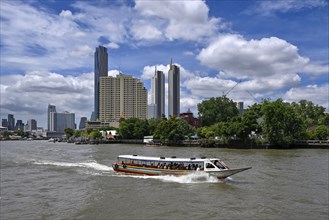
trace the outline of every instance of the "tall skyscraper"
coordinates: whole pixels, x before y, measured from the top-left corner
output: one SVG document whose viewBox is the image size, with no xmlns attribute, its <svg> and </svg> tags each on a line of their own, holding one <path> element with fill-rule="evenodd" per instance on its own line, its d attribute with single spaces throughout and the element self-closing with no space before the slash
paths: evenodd
<svg viewBox="0 0 329 220">
<path fill-rule="evenodd" d="M 122 117 L 127 118 L 136 117 L 134 118 L 147 119 L 147 91 L 145 88 L 143 83 L 138 79 L 121 73 L 115 77 L 107 76 L 109 77 L 101 77 L 99 86 L 100 90 L 99 107 L 99 120 L 103 122 L 110 122 L 119 120 Z"/>
<path fill-rule="evenodd" d="M 80 130 L 85 128 L 85 125 L 87 121 L 87 117 L 81 117 L 79 125 L 79 128 Z"/>
<path fill-rule="evenodd" d="M 37 130 L 37 121 L 34 119 L 29 119 L 27 122 L 27 127 L 26 125 L 27 131 L 29 131 Z"/>
<path fill-rule="evenodd" d="M 8 114 L 8 130 L 15 130 L 15 119 L 13 114 Z"/>
<path fill-rule="evenodd" d="M 165 113 L 165 77 L 162 71 L 157 71 L 155 68 L 155 73 L 153 77 L 152 76 L 151 89 L 151 103 L 150 107 L 153 103 L 155 106 L 155 113 L 154 117 L 157 118 L 161 118 L 163 113 L 164 115 Z"/>
<path fill-rule="evenodd" d="M 2 119 L 2 127 L 7 127 L 8 129 L 8 120 L 6 119 Z"/>
<path fill-rule="evenodd" d="M 55 113 L 55 126 L 56 124 L 55 131 L 57 132 L 64 133 L 65 128 L 70 128 L 74 130 L 75 130 L 75 115 L 76 114 L 65 111 L 64 113 Z"/>
<path fill-rule="evenodd" d="M 94 55 L 94 116 L 93 121 L 97 120 L 99 117 L 99 83 L 100 77 L 107 77 L 108 75 L 108 55 L 107 48 L 102 46 L 96 47 Z"/>
<path fill-rule="evenodd" d="M 24 131 L 24 122 L 23 124 L 22 120 L 17 120 L 15 127 L 15 130 L 19 130 Z"/>
<path fill-rule="evenodd" d="M 54 113 L 56 113 L 56 106 L 54 105 L 50 105 L 49 103 L 48 108 L 48 117 L 47 122 L 48 120 L 47 130 L 50 131 L 55 131 L 55 126 Z"/>
<path fill-rule="evenodd" d="M 173 65 L 172 63 L 172 59 L 171 59 L 169 72 L 168 73 L 168 115 L 175 116 L 179 116 L 180 112 L 180 69 L 177 65 Z"/>
</svg>

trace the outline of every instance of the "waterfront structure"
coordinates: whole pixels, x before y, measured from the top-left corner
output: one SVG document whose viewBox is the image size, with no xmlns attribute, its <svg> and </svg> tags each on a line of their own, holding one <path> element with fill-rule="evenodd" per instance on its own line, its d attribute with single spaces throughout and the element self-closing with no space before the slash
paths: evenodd
<svg viewBox="0 0 329 220">
<path fill-rule="evenodd" d="M 108 75 L 108 55 L 107 48 L 102 46 L 96 47 L 94 55 L 94 114 L 92 120 L 95 121 L 100 118 L 99 117 L 99 100 L 100 102 L 99 95 L 100 94 L 99 87 L 100 77 L 107 77 Z"/>
<path fill-rule="evenodd" d="M 29 119 L 27 122 L 26 126 L 25 127 L 25 131 L 36 131 L 38 130 L 37 125 L 37 121 L 34 119 Z"/>
<path fill-rule="evenodd" d="M 54 122 L 55 122 L 54 118 L 54 114 L 51 113 L 56 113 L 56 106 L 54 105 L 49 104 L 48 106 L 48 110 L 47 123 L 48 121 L 47 130 L 50 131 L 55 131 L 55 126 Z"/>
<path fill-rule="evenodd" d="M 155 107 L 155 113 L 154 118 L 161 118 L 163 113 L 164 115 L 165 113 L 165 77 L 163 72 L 161 71 L 157 71 L 155 68 L 155 73 L 151 81 L 151 105 L 153 104 Z"/>
<path fill-rule="evenodd" d="M 19 130 L 24 131 L 24 124 L 22 120 L 17 120 L 15 127 L 15 130 Z"/>
<path fill-rule="evenodd" d="M 244 112 L 244 102 L 238 102 L 237 105 L 238 110 L 240 115 L 242 115 Z"/>
<path fill-rule="evenodd" d="M 102 122 L 113 122 L 118 121 L 122 118 L 133 118 L 147 119 L 147 91 L 142 82 L 138 79 L 131 76 L 120 73 L 115 77 L 110 76 L 104 77 L 100 77 L 99 84 L 100 93 L 99 94 L 99 120 Z"/>
<path fill-rule="evenodd" d="M 168 115 L 171 116 L 179 116 L 180 110 L 180 69 L 177 65 L 173 65 L 171 60 L 170 64 L 170 68 L 168 74 Z"/>
<path fill-rule="evenodd" d="M 188 111 L 183 113 L 180 113 L 179 117 L 184 120 L 189 124 L 194 127 L 197 128 L 201 127 L 201 118 L 195 118 L 193 112 L 189 111 L 191 110 L 189 108 Z"/>
<path fill-rule="evenodd" d="M 156 117 L 156 104 L 152 104 L 152 102 L 149 106 L 148 104 L 148 115 L 147 119 L 157 118 Z"/>
<path fill-rule="evenodd" d="M 13 114 L 8 114 L 8 130 L 12 130 L 11 131 L 15 130 L 15 119 Z"/>
<path fill-rule="evenodd" d="M 75 130 L 75 114 L 67 111 L 63 112 L 65 113 L 54 113 L 55 115 L 55 126 L 56 132 L 64 133 L 65 128 L 70 128 L 74 130 Z"/>
<path fill-rule="evenodd" d="M 64 129 L 66 128 L 70 128 L 74 130 L 76 126 L 75 125 L 75 115 L 76 114 L 65 111 L 64 113 L 60 113 L 56 112 L 56 106 L 52 105 L 48 105 L 48 132 L 53 132 L 64 133 Z M 35 131 L 37 126 L 35 124 Z"/>
<path fill-rule="evenodd" d="M 2 119 L 2 127 L 4 127 L 8 128 L 8 120 L 6 119 Z"/>
<path fill-rule="evenodd" d="M 85 128 L 87 120 L 87 117 L 81 117 L 79 125 L 79 128 L 80 130 Z"/>
</svg>

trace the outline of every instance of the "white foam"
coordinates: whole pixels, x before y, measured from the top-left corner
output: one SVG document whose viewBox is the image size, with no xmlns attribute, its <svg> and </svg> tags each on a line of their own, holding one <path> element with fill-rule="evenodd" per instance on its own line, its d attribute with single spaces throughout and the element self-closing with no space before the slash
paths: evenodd
<svg viewBox="0 0 329 220">
<path fill-rule="evenodd" d="M 99 171 L 113 171 L 113 168 L 105 165 L 100 164 L 95 161 L 79 162 L 75 163 L 63 162 L 45 161 L 37 161 L 33 163 L 39 165 L 50 165 L 62 167 L 80 167 L 93 169 Z"/>
<path fill-rule="evenodd" d="M 123 175 L 121 176 L 137 178 L 142 179 L 156 179 L 160 180 L 164 182 L 173 182 L 186 184 L 187 183 L 215 183 L 222 182 L 222 181 L 213 176 L 208 175 L 210 174 L 204 173 L 195 173 L 191 174 L 180 176 L 167 175 L 161 176 L 156 176 L 136 175 Z"/>
</svg>

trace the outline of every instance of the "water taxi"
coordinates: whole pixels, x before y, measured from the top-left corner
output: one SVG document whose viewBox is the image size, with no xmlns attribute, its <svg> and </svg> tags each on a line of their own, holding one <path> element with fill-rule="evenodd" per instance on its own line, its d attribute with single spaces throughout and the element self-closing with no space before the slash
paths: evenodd
<svg viewBox="0 0 329 220">
<path fill-rule="evenodd" d="M 120 155 L 117 157 L 117 161 L 112 164 L 114 171 L 128 173 L 132 174 L 151 175 L 176 175 L 174 176 L 186 175 L 197 172 L 202 173 L 208 173 L 209 175 L 217 177 L 219 179 L 224 179 L 232 175 L 246 170 L 251 169 L 251 167 L 241 168 L 230 168 L 222 161 L 216 158 L 208 158 L 204 157 L 198 158 L 177 158 L 176 156 L 168 157 L 156 157 L 133 155 Z"/>
</svg>

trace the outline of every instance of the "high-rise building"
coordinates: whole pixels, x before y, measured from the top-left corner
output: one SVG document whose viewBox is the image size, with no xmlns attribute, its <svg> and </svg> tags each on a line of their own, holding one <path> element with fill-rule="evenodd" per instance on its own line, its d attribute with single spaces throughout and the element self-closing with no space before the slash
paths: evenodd
<svg viewBox="0 0 329 220">
<path fill-rule="evenodd" d="M 13 114 L 8 114 L 8 130 L 15 130 L 15 119 Z"/>
<path fill-rule="evenodd" d="M 161 118 L 163 113 L 164 115 L 165 113 L 165 77 L 163 72 L 161 71 L 157 71 L 155 68 L 155 73 L 153 77 L 152 76 L 151 87 L 151 104 L 154 104 L 155 106 L 155 113 L 154 117 L 157 118 Z"/>
<path fill-rule="evenodd" d="M 240 115 L 242 115 L 244 112 L 244 102 L 238 102 L 237 105 L 238 110 Z"/>
<path fill-rule="evenodd" d="M 110 76 L 106 77 L 100 77 L 100 82 L 99 87 L 100 91 L 99 100 L 99 120 L 102 122 L 106 122 L 117 121 L 121 118 L 133 118 L 147 119 L 147 91 L 145 88 L 143 83 L 138 79 L 121 73 L 115 77 Z"/>
<path fill-rule="evenodd" d="M 24 131 L 24 122 L 23 124 L 22 120 L 17 120 L 15 127 L 15 130 L 19 130 Z"/>
<path fill-rule="evenodd" d="M 70 128 L 74 130 L 75 128 L 75 115 L 76 114 L 65 111 L 64 113 L 52 113 L 54 114 L 55 124 L 55 131 L 60 133 L 64 133 L 65 128 Z"/>
<path fill-rule="evenodd" d="M 36 131 L 37 129 L 37 121 L 34 119 L 29 119 L 27 122 L 26 131 Z"/>
<path fill-rule="evenodd" d="M 50 105 L 49 103 L 48 108 L 48 116 L 47 120 L 48 124 L 47 127 L 48 131 L 55 131 L 55 125 L 54 114 L 52 113 L 56 113 L 56 106 L 54 105 Z"/>
<path fill-rule="evenodd" d="M 79 128 L 80 130 L 85 128 L 86 123 L 87 121 L 87 117 L 81 117 L 79 125 Z"/>
<path fill-rule="evenodd" d="M 173 65 L 171 60 L 170 64 L 170 68 L 168 74 L 168 115 L 171 116 L 179 116 L 180 112 L 180 69 L 177 65 Z"/>
<path fill-rule="evenodd" d="M 8 120 L 6 119 L 2 119 L 2 127 L 4 127 L 8 128 Z"/>
<path fill-rule="evenodd" d="M 94 55 L 94 116 L 91 120 L 96 121 L 99 117 L 99 83 L 100 77 L 107 77 L 108 75 L 108 55 L 107 48 L 102 46 L 96 47 Z"/>
</svg>

